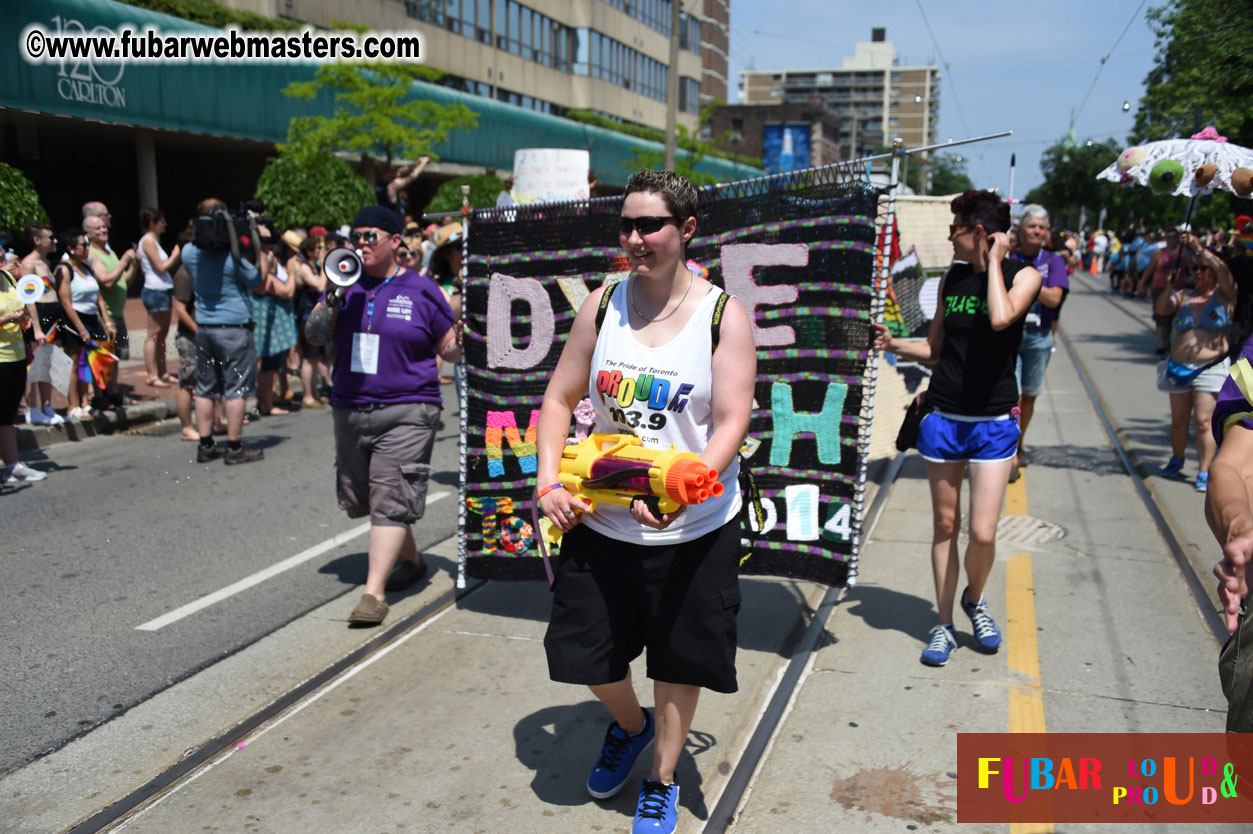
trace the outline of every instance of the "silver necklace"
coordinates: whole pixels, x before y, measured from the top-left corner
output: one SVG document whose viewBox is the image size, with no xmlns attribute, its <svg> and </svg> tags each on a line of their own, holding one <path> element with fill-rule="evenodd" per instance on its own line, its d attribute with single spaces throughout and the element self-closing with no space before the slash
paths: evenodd
<svg viewBox="0 0 1253 834">
<path fill-rule="evenodd" d="M 685 301 L 692 287 L 694 279 L 694 274 L 689 269 L 689 284 L 679 302 L 670 312 L 663 316 L 651 318 L 643 313 L 636 304 L 635 299 L 635 281 L 639 280 L 637 276 L 633 278 L 629 288 L 630 301 L 633 309 L 639 317 L 650 323 L 661 322 L 673 316 Z"/>
</svg>

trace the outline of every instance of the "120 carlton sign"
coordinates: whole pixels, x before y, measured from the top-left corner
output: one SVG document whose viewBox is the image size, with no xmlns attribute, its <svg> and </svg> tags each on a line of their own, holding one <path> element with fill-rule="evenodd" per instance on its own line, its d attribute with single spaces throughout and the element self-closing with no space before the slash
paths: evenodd
<svg viewBox="0 0 1253 834">
<path fill-rule="evenodd" d="M 122 109 L 126 107 L 126 88 L 119 85 L 126 66 L 121 63 L 112 63 L 105 66 L 102 73 L 90 57 L 62 59 L 58 61 L 56 89 L 60 97 L 65 100 Z M 115 36 L 114 31 L 101 25 L 88 30 L 82 22 L 57 15 L 51 19 L 55 34 Z"/>
</svg>

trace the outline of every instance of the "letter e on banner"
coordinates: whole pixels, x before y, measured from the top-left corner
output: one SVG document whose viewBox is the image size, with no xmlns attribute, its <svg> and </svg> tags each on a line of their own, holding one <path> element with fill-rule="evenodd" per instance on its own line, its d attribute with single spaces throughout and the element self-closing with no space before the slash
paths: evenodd
<svg viewBox="0 0 1253 834">
<path fill-rule="evenodd" d="M 491 368 L 501 367 L 523 370 L 535 367 L 543 361 L 552 347 L 555 330 L 554 315 L 548 295 L 541 283 L 534 278 L 517 278 L 493 272 L 490 281 L 486 321 L 487 364 Z M 531 308 L 531 337 L 529 345 L 523 349 L 514 346 L 511 330 L 511 309 L 513 301 L 525 301 Z"/>
<path fill-rule="evenodd" d="M 788 285 L 758 286 L 752 276 L 753 268 L 759 266 L 781 266 L 802 267 L 808 264 L 809 249 L 804 243 L 789 244 L 734 244 L 721 247 L 722 270 L 727 292 L 739 299 L 748 311 L 753 332 L 754 342 L 757 347 L 795 345 L 795 331 L 789 326 L 760 327 L 756 323 L 756 306 L 761 305 L 785 305 L 795 303 L 800 293 L 796 287 Z"/>
</svg>

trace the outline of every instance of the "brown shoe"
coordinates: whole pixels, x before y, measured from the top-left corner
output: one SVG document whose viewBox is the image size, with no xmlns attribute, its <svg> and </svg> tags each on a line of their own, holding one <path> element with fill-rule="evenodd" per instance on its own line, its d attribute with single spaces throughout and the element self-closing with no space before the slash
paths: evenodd
<svg viewBox="0 0 1253 834">
<path fill-rule="evenodd" d="M 366 592 L 348 617 L 348 623 L 352 625 L 377 625 L 382 623 L 389 610 L 387 604 Z"/>
<path fill-rule="evenodd" d="M 398 591 L 403 590 L 411 586 L 423 577 L 427 571 L 427 565 L 420 559 L 417 563 L 402 559 L 399 565 L 386 581 L 385 586 L 385 591 Z"/>
</svg>

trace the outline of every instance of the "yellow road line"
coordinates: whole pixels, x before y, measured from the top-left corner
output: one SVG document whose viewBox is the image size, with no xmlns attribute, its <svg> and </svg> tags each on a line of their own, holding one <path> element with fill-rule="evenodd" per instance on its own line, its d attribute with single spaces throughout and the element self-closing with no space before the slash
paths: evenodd
<svg viewBox="0 0 1253 834">
<path fill-rule="evenodd" d="M 1028 554 L 1018 553 L 1010 556 L 1006 571 L 1006 622 L 1005 637 L 1008 667 L 1012 677 L 1009 688 L 1009 733 L 1042 733 L 1046 731 L 1038 651 L 1031 559 Z M 1026 477 L 1008 485 L 1005 515 L 1025 515 L 1027 510 Z M 1010 823 L 1010 834 L 1053 834 L 1053 826 L 1047 823 Z"/>
</svg>

